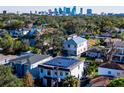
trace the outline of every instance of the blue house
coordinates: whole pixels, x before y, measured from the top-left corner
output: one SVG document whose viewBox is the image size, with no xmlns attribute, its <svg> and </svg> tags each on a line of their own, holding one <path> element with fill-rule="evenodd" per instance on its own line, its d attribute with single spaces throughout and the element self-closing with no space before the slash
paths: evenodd
<svg viewBox="0 0 124 93">
<path fill-rule="evenodd" d="M 24 55 L 19 57 L 15 59 L 13 59 L 9 61 L 11 66 L 13 67 L 15 73 L 18 77 L 22 77 L 28 72 L 30 72 L 32 74 L 33 78 L 37 78 L 38 76 L 38 67 L 37 69 L 38 65 L 50 60 L 52 57 L 51 57 L 47 55 L 30 54 L 26 54 L 28 55 Z"/>
</svg>

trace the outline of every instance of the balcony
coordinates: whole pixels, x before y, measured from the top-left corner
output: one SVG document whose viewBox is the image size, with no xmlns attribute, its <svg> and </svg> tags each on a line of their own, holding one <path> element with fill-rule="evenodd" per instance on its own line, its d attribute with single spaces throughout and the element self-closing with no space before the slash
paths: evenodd
<svg viewBox="0 0 124 93">
<path fill-rule="evenodd" d="M 121 62 L 124 63 L 124 57 L 122 57 Z"/>
<path fill-rule="evenodd" d="M 114 61 L 118 61 L 116 62 L 120 61 L 120 57 L 118 56 L 113 56 L 112 60 Z"/>
</svg>

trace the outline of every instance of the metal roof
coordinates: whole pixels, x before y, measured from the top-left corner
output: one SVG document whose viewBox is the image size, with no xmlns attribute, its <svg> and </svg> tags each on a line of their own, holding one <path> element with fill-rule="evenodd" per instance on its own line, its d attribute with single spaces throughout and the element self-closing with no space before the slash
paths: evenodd
<svg viewBox="0 0 124 93">
<path fill-rule="evenodd" d="M 19 64 L 24 64 L 28 65 L 33 64 L 40 61 L 45 59 L 51 56 L 46 55 L 42 55 L 34 54 L 30 54 L 28 55 L 24 55 L 19 57 L 15 59 L 10 60 L 10 62 L 16 63 Z"/>
<path fill-rule="evenodd" d="M 82 63 L 81 62 L 81 61 L 77 59 L 64 57 L 57 57 L 53 59 L 42 64 L 41 65 L 49 67 L 53 66 L 51 67 L 56 67 L 66 69 L 72 69 L 76 66 Z"/>
<path fill-rule="evenodd" d="M 81 37 L 72 37 L 72 38 L 64 42 L 64 44 L 70 44 L 77 45 L 83 42 L 87 41 L 87 40 Z"/>
</svg>

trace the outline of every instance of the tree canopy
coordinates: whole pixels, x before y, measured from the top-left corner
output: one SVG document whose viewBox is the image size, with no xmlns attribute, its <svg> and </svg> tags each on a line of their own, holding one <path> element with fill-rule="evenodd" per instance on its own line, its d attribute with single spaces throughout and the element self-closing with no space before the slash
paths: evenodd
<svg viewBox="0 0 124 93">
<path fill-rule="evenodd" d="M 65 87 L 79 87 L 80 85 L 80 80 L 74 76 L 67 76 L 62 82 L 62 86 Z"/>
<path fill-rule="evenodd" d="M 8 66 L 6 66 L 0 65 L 0 87 L 22 87 L 23 85 L 23 84 L 22 80 L 18 78 L 14 75 L 12 73 L 12 69 Z"/>
<path fill-rule="evenodd" d="M 109 83 L 108 87 L 124 87 L 124 78 L 117 78 L 113 80 Z"/>
</svg>

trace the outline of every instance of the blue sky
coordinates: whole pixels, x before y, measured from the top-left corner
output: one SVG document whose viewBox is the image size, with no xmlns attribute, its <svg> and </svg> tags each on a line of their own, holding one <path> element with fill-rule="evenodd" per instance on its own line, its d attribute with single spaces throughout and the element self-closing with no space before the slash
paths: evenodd
<svg viewBox="0 0 124 93">
<path fill-rule="evenodd" d="M 46 10 L 47 11 L 49 9 L 54 9 L 55 7 L 59 8 L 59 6 L 0 6 L 0 12 L 4 11 L 2 10 L 7 10 L 7 12 L 14 12 L 19 11 L 20 13 L 24 12 L 25 13 L 30 11 L 30 10 L 34 12 L 35 11 L 42 11 Z M 79 6 L 77 8 L 77 12 L 79 12 L 79 8 L 81 8 L 82 7 L 84 12 L 85 13 L 86 13 L 86 9 L 91 8 L 93 11 L 93 13 L 98 13 L 98 14 L 102 12 L 104 12 L 109 13 L 107 12 L 112 13 L 124 13 L 124 6 Z M 71 7 L 72 9 L 72 6 L 68 6 L 66 7 Z M 60 7 L 62 7 L 61 5 Z"/>
</svg>

